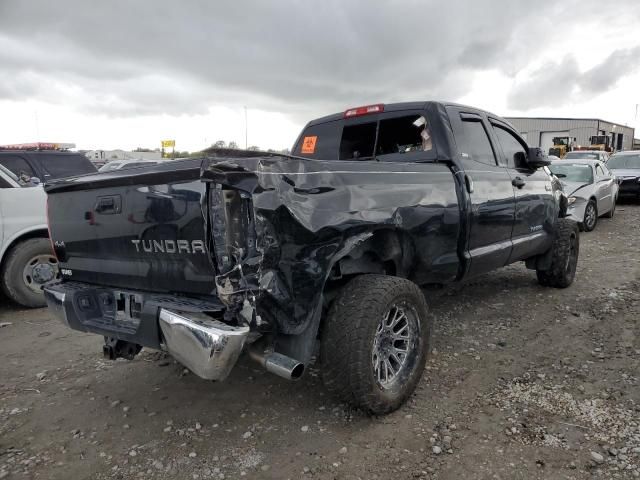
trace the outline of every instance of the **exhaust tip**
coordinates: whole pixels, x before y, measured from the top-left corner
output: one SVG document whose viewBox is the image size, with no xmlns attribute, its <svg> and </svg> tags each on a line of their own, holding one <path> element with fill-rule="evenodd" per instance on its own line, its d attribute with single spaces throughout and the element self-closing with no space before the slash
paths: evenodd
<svg viewBox="0 0 640 480">
<path fill-rule="evenodd" d="M 305 368 L 304 364 L 300 363 L 298 363 L 291 371 L 291 380 L 297 380 L 301 378 L 305 370 Z"/>
<path fill-rule="evenodd" d="M 250 348 L 249 351 L 250 357 L 256 361 L 265 368 L 269 372 L 288 380 L 297 380 L 301 378 L 305 371 L 305 364 L 292 358 L 276 352 L 267 353 L 256 348 Z"/>
</svg>

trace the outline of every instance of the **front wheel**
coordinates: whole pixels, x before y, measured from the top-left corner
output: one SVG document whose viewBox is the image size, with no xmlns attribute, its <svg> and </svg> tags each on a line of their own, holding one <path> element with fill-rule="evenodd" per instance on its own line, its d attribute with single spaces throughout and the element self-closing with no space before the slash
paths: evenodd
<svg viewBox="0 0 640 480">
<path fill-rule="evenodd" d="M 579 253 L 579 232 L 577 224 L 573 221 L 562 218 L 557 220 L 554 233 L 554 238 L 551 250 L 551 261 L 550 268 L 536 271 L 538 280 L 541 285 L 559 288 L 565 288 L 572 284 L 575 277 Z"/>
<path fill-rule="evenodd" d="M 385 414 L 397 409 L 405 402 L 415 389 L 423 373 L 430 342 L 431 325 L 424 296 L 416 284 L 405 279 L 381 275 L 360 275 L 345 285 L 331 307 L 323 329 L 321 341 L 321 356 L 323 380 L 328 390 L 341 399 L 372 414 Z"/>
<path fill-rule="evenodd" d="M 3 289 L 6 295 L 15 302 L 26 307 L 33 308 L 47 306 L 42 288 L 45 284 L 59 277 L 58 263 L 52 252 L 50 240 L 46 238 L 31 238 L 23 241 L 14 246 L 8 254 L 5 260 L 1 280 Z"/>
<path fill-rule="evenodd" d="M 589 232 L 594 230 L 596 226 L 598 217 L 597 206 L 595 200 L 590 200 L 585 208 L 585 212 L 583 222 L 583 227 L 585 232 Z"/>
</svg>

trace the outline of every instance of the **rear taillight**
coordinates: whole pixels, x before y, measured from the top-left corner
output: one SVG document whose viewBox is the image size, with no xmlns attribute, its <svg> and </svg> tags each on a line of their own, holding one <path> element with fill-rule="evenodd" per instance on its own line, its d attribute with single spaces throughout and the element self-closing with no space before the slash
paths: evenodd
<svg viewBox="0 0 640 480">
<path fill-rule="evenodd" d="M 344 118 L 350 118 L 369 114 L 380 113 L 384 111 L 384 104 L 377 104 L 371 105 L 358 107 L 346 110 L 344 113 Z"/>
</svg>

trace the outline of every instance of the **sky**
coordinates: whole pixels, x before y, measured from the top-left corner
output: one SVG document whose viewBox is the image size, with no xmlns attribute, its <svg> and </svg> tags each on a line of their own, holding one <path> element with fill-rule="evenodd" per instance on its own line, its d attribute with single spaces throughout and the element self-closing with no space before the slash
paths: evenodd
<svg viewBox="0 0 640 480">
<path fill-rule="evenodd" d="M 434 1 L 403 0 L 282 0 L 274 3 L 257 0 L 214 1 L 204 0 L 114 0 L 98 2 L 83 0 L 0 0 L 0 144 L 39 141 L 74 142 L 79 149 L 158 148 L 162 139 L 175 139 L 177 150 L 197 151 L 219 140 L 276 149 L 290 148 L 306 121 L 359 105 L 419 100 L 445 100 L 468 104 L 505 116 L 543 116 L 600 118 L 637 128 L 640 133 L 640 0 L 539 0 Z"/>
</svg>

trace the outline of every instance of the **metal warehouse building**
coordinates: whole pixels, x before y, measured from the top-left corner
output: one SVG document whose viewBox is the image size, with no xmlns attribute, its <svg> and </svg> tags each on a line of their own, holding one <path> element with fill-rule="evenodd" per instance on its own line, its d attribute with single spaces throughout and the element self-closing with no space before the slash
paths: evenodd
<svg viewBox="0 0 640 480">
<path fill-rule="evenodd" d="M 573 118 L 544 118 L 522 117 L 506 117 L 526 140 L 530 146 L 541 147 L 546 153 L 553 144 L 553 137 L 569 137 L 575 140 L 575 146 L 589 146 L 591 137 L 595 135 L 605 135 L 610 137 L 612 146 L 615 151 L 632 149 L 634 134 L 634 128 L 599 119 Z"/>
</svg>

